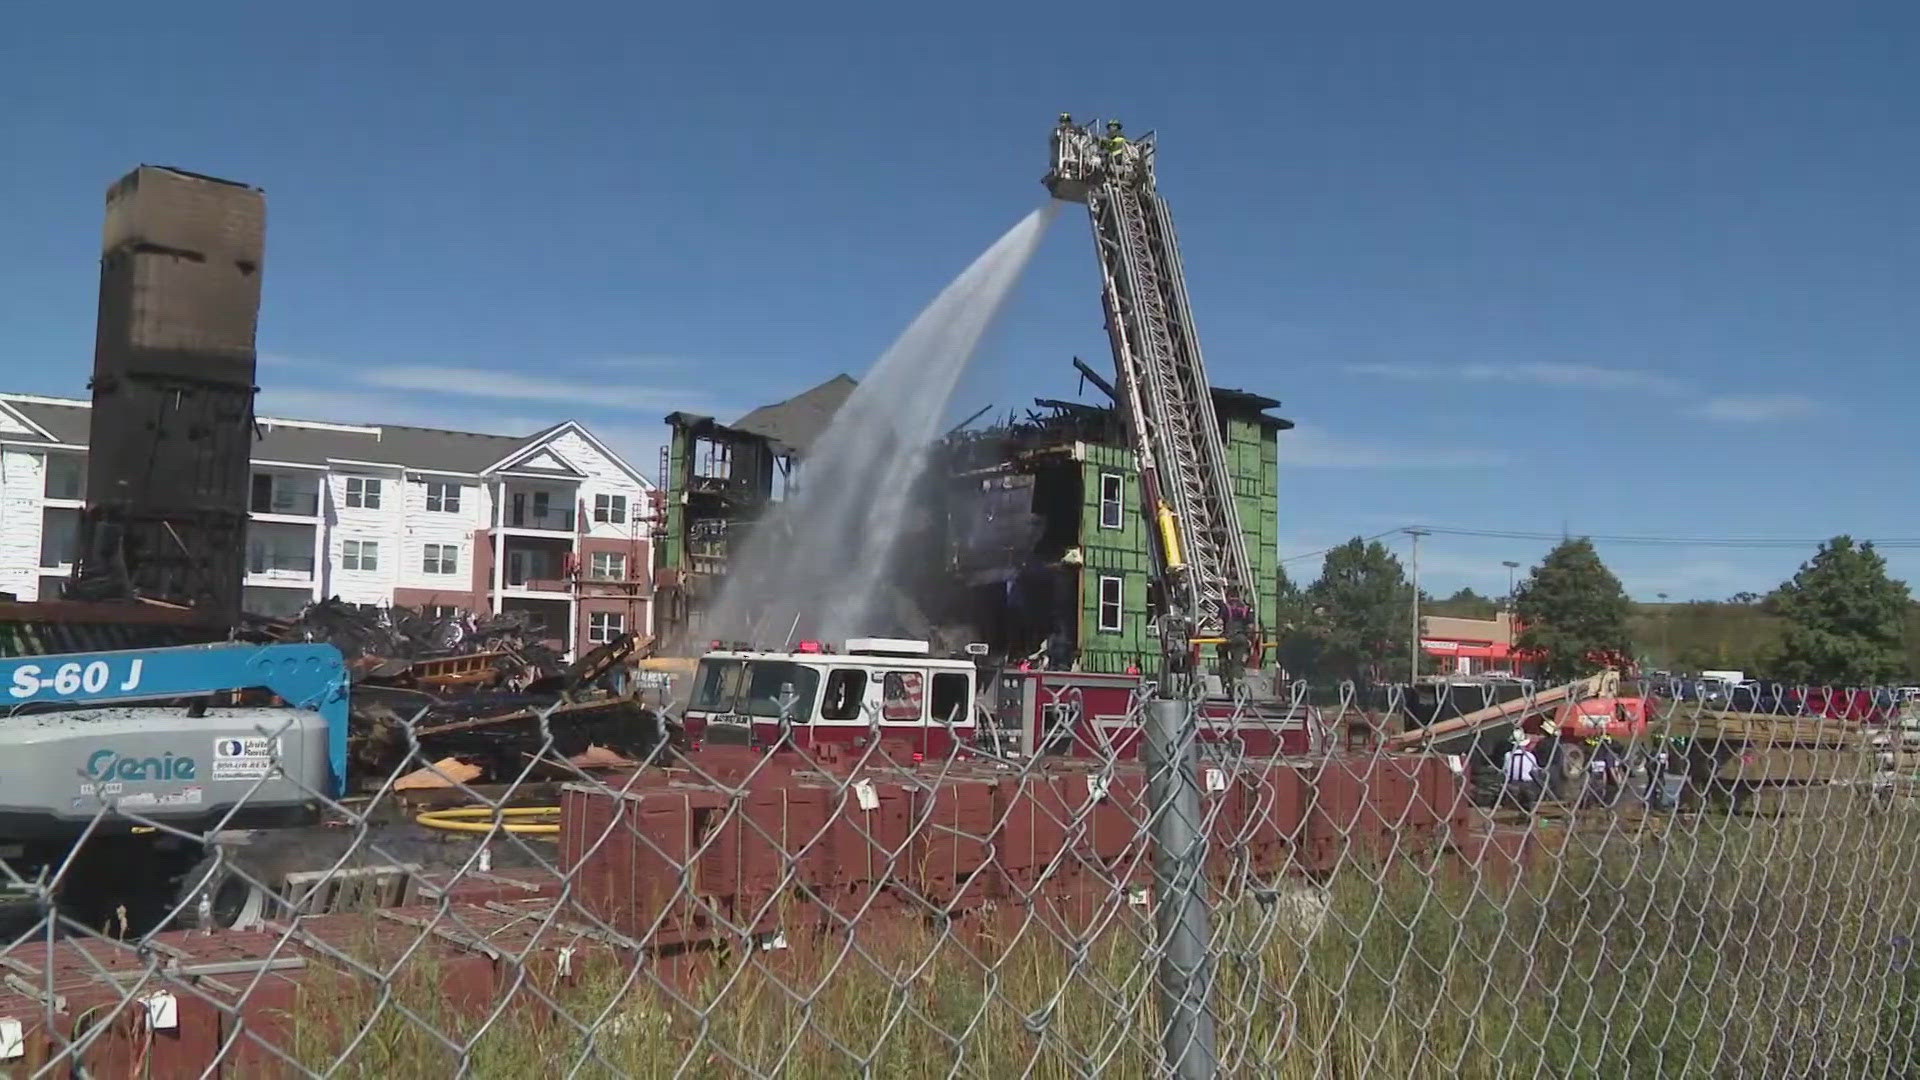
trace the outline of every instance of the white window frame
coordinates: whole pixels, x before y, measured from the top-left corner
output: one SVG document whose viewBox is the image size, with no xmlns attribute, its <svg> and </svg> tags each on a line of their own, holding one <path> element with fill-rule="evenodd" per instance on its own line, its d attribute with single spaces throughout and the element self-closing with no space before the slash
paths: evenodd
<svg viewBox="0 0 1920 1080">
<path fill-rule="evenodd" d="M 594 496 L 593 517 L 594 523 L 625 524 L 628 519 L 628 500 L 626 496 L 607 493 L 601 493 Z"/>
<path fill-rule="evenodd" d="M 605 644 L 626 631 L 625 622 L 625 613 L 616 611 L 589 611 L 588 616 L 588 641 L 592 644 Z"/>
<path fill-rule="evenodd" d="M 624 552 L 596 551 L 589 555 L 589 580 L 606 581 L 624 581 L 627 577 L 627 557 Z"/>
<path fill-rule="evenodd" d="M 1125 482 L 1122 474 L 1115 472 L 1100 472 L 1099 477 L 1099 528 L 1117 530 L 1124 527 L 1125 500 L 1124 496 Z M 1109 499 L 1107 490 L 1111 482 L 1113 497 Z"/>
<path fill-rule="evenodd" d="M 377 510 L 382 509 L 382 477 L 350 476 L 346 478 L 344 497 L 345 505 L 350 508 Z"/>
<path fill-rule="evenodd" d="M 450 544 L 428 543 L 423 545 L 422 572 L 429 575 L 442 576 L 459 574 L 459 544 Z"/>
<path fill-rule="evenodd" d="M 379 570 L 379 542 L 371 540 L 358 540 L 348 539 L 342 541 L 341 567 L 345 571 L 370 572 Z"/>
<path fill-rule="evenodd" d="M 423 615 L 429 618 L 440 619 L 458 619 L 464 617 L 465 611 L 457 605 L 424 605 L 421 610 Z"/>
<path fill-rule="evenodd" d="M 458 514 L 461 510 L 463 485 L 454 482 L 426 481 L 425 507 L 428 512 Z"/>
<path fill-rule="evenodd" d="M 1096 614 L 1098 631 L 1119 633 L 1124 628 L 1124 577 L 1104 575 L 1098 578 L 1097 610 Z M 1108 610 L 1110 604 L 1113 610 L 1113 620 L 1108 622 Z M 1109 600 L 1109 586 L 1113 597 Z"/>
</svg>

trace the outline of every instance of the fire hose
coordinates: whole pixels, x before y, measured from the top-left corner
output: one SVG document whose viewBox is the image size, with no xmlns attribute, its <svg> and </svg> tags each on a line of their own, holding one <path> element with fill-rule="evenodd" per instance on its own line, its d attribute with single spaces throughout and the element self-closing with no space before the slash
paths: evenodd
<svg viewBox="0 0 1920 1080">
<path fill-rule="evenodd" d="M 556 836 L 560 830 L 558 806 L 542 806 L 501 808 L 478 805 L 422 812 L 414 820 L 424 827 L 448 832 L 471 833 L 490 833 L 496 830 L 521 835 Z M 509 821 L 505 819 L 541 819 L 556 819 L 545 821 Z"/>
</svg>

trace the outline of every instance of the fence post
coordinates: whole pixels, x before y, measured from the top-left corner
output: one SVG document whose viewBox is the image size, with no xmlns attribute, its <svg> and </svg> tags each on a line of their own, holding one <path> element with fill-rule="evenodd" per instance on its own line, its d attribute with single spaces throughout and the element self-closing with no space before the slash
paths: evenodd
<svg viewBox="0 0 1920 1080">
<path fill-rule="evenodd" d="M 1154 906 L 1164 1062 L 1169 1075 L 1187 1080 L 1215 1077 L 1218 1069 L 1213 1018 L 1209 1008 L 1212 968 L 1209 957 L 1211 942 L 1204 874 L 1206 848 L 1200 810 L 1196 737 L 1199 701 L 1156 697 L 1146 702 L 1145 747 L 1153 844 Z"/>
</svg>

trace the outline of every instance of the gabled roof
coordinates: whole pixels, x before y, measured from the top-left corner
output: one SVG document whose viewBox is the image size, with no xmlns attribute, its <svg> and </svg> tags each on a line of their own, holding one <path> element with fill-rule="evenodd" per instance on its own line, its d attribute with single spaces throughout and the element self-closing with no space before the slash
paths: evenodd
<svg viewBox="0 0 1920 1080">
<path fill-rule="evenodd" d="M 528 436 L 509 436 L 396 425 L 351 425 L 262 417 L 257 420 L 259 436 L 250 455 L 257 460 L 323 467 L 334 462 L 381 464 L 414 471 L 479 476 L 534 450 L 564 431 L 575 431 L 644 486 L 649 483 L 582 426 L 570 420 Z M 89 436 L 90 400 L 0 394 L 0 406 L 15 411 L 20 417 L 52 437 L 46 440 L 33 435 L 10 436 L 13 441 L 87 445 Z M 549 475 L 576 477 L 583 475 L 563 460 L 564 468 Z"/>
<path fill-rule="evenodd" d="M 803 454 L 820 435 L 857 386 L 857 381 L 844 372 L 785 401 L 755 409 L 731 425 L 732 429 L 763 437 Z"/>
</svg>

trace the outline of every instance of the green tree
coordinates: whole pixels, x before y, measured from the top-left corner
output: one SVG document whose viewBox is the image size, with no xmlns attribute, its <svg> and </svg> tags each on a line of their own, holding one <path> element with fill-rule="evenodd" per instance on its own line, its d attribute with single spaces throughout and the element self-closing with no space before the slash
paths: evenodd
<svg viewBox="0 0 1920 1080">
<path fill-rule="evenodd" d="M 1770 597 L 1771 605 L 1785 622 L 1778 669 L 1784 678 L 1807 683 L 1870 684 L 1892 680 L 1903 674 L 1907 664 L 1902 634 L 1911 598 L 1907 584 L 1889 576 L 1884 558 L 1868 543 L 1856 544 L 1850 536 L 1840 535 L 1822 545 L 1816 555 Z"/>
<path fill-rule="evenodd" d="M 1623 662 L 1634 654 L 1627 623 L 1633 607 L 1616 576 L 1602 562 L 1589 539 L 1567 539 L 1551 551 L 1516 592 L 1515 610 L 1524 628 L 1517 643 L 1521 649 L 1544 657 L 1539 664 L 1543 678 L 1556 683 L 1589 675 L 1596 663 Z"/>
<path fill-rule="evenodd" d="M 1473 619 L 1493 619 L 1498 612 L 1499 604 L 1494 599 L 1483 596 L 1470 587 L 1463 587 L 1448 597 L 1434 601 L 1430 604 L 1423 599 L 1422 610 L 1434 615 Z"/>
<path fill-rule="evenodd" d="M 1356 538 L 1326 553 L 1320 577 L 1304 591 L 1302 639 L 1282 648 L 1283 661 L 1290 651 L 1301 660 L 1311 655 L 1313 676 L 1322 679 L 1353 679 L 1367 682 L 1404 676 L 1410 644 L 1412 589 L 1398 560 L 1383 544 Z"/>
</svg>

